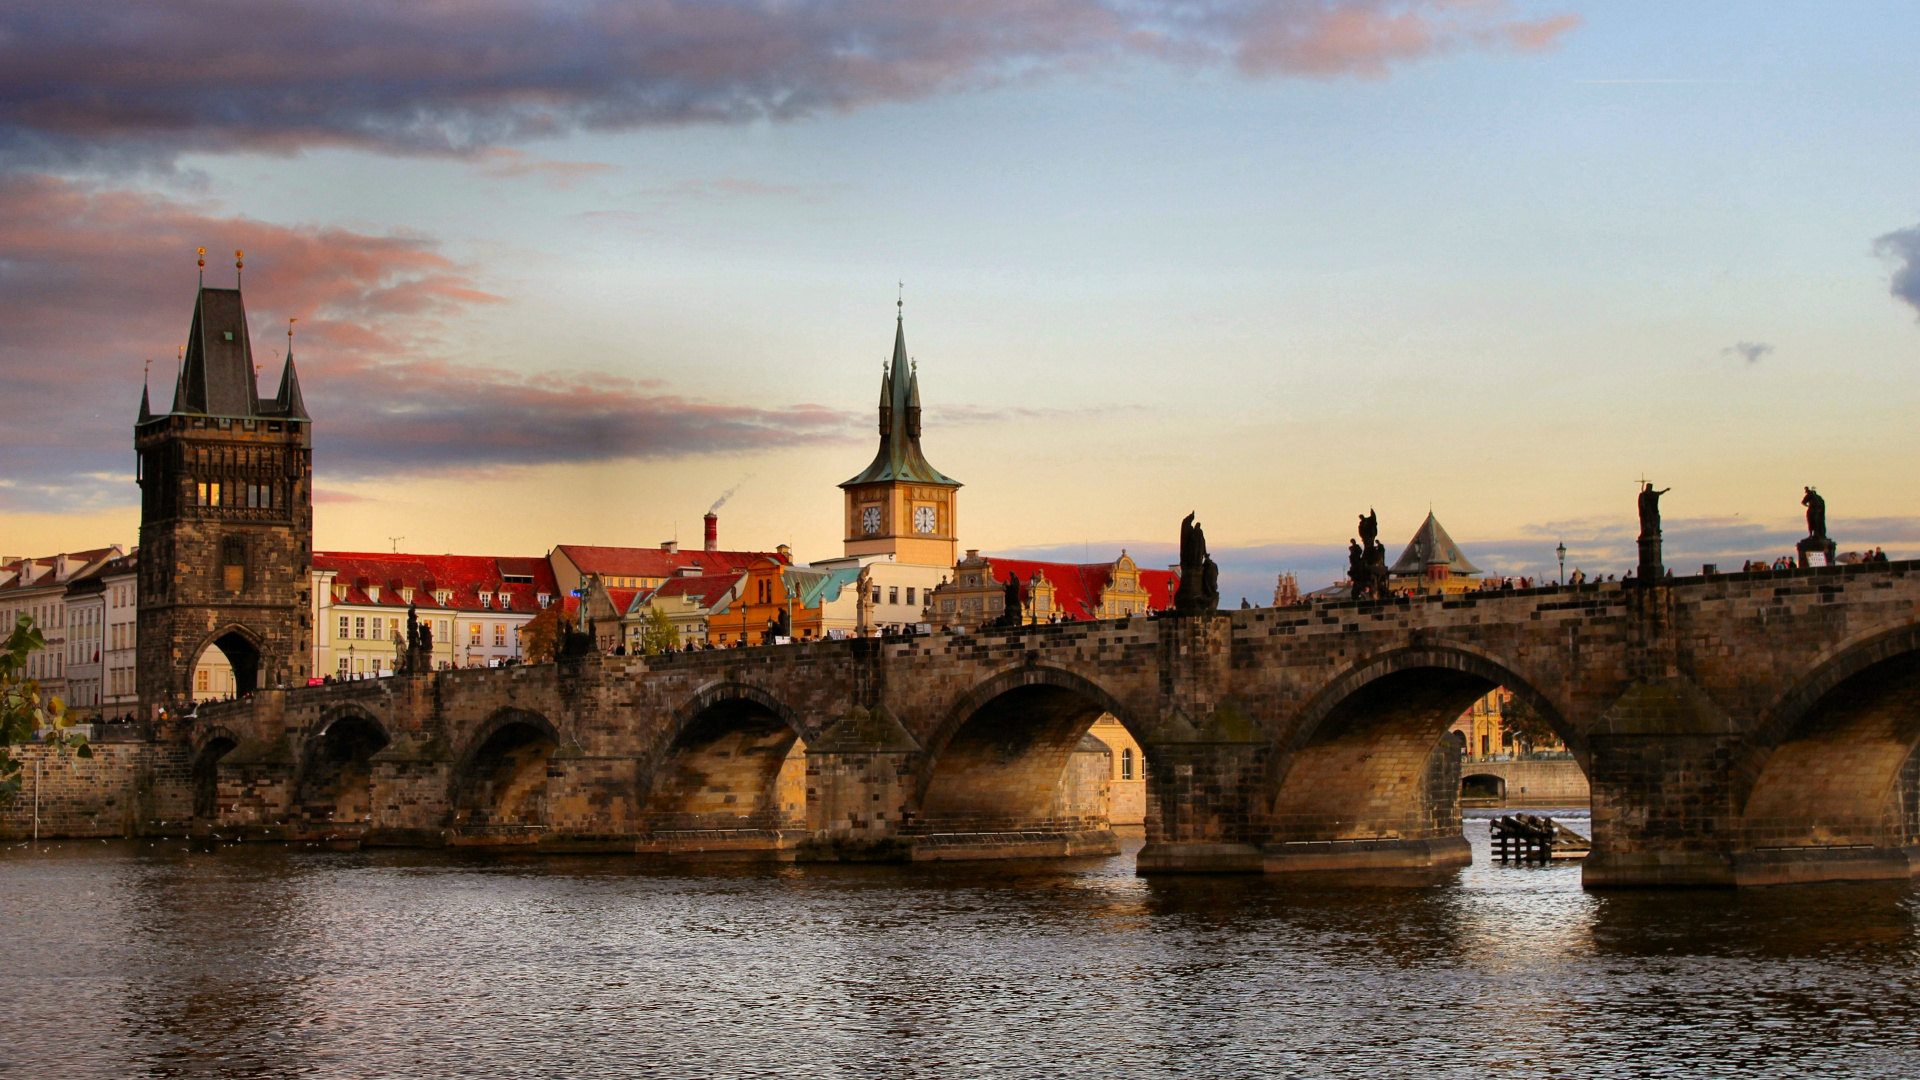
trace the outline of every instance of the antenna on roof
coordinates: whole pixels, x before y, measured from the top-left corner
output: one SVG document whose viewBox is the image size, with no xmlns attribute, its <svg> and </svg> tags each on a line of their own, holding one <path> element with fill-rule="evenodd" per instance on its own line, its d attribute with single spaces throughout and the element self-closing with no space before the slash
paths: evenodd
<svg viewBox="0 0 1920 1080">
<path fill-rule="evenodd" d="M 392 549 L 392 553 L 398 554 L 398 541 L 406 538 L 403 536 L 390 536 L 389 538 Z"/>
</svg>

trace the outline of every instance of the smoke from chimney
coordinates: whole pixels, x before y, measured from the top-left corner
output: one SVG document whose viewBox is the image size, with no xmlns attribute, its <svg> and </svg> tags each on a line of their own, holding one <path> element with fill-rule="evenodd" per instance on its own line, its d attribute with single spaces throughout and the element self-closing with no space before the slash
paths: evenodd
<svg viewBox="0 0 1920 1080">
<path fill-rule="evenodd" d="M 708 514 L 713 515 L 736 493 L 738 489 L 748 481 L 754 478 L 754 474 L 748 473 L 716 499 L 709 509 Z"/>
<path fill-rule="evenodd" d="M 718 551 L 717 534 L 717 514 L 710 510 L 704 517 L 704 535 L 705 551 L 710 552 Z"/>
</svg>

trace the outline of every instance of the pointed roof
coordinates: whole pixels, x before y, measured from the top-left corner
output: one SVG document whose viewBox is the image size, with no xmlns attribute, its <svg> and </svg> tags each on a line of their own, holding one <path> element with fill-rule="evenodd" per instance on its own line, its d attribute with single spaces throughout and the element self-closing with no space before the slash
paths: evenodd
<svg viewBox="0 0 1920 1080">
<path fill-rule="evenodd" d="M 1395 575 L 1424 574 L 1428 566 L 1443 563 L 1447 564 L 1451 573 L 1458 575 L 1472 575 L 1481 573 L 1462 554 L 1455 543 L 1431 511 L 1390 571 Z"/>
<path fill-rule="evenodd" d="M 246 315 L 240 290 L 201 286 L 198 291 L 186 347 L 177 374 L 173 402 L 168 414 L 197 414 L 228 418 L 272 417 L 310 424 L 290 348 L 275 398 L 260 398 Z M 148 392 L 144 389 L 139 424 L 155 419 Z"/>
<path fill-rule="evenodd" d="M 300 388 L 291 348 L 289 348 L 280 383 L 273 402 L 271 414 L 292 419 L 309 420 Z"/>
<path fill-rule="evenodd" d="M 917 373 L 906 356 L 903 317 L 897 321 L 893 357 L 883 376 L 880 412 L 880 442 L 875 458 L 863 472 L 839 485 L 843 488 L 882 481 L 900 481 L 958 487 L 961 483 L 941 474 L 928 463 L 920 447 Z"/>
<path fill-rule="evenodd" d="M 255 416 L 258 394 L 244 307 L 239 289 L 220 289 L 201 286 L 197 296 L 188 341 L 172 411 L 230 417 Z"/>
</svg>

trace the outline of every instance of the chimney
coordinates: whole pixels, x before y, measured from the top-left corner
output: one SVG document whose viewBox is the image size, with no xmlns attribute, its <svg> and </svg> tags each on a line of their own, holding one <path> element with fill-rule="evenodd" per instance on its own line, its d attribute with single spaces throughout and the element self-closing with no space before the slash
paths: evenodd
<svg viewBox="0 0 1920 1080">
<path fill-rule="evenodd" d="M 668 553 L 678 553 L 678 545 L 677 541 L 667 541 L 660 544 L 660 549 Z"/>
<path fill-rule="evenodd" d="M 718 551 L 717 532 L 717 514 L 710 511 L 704 516 L 704 537 L 705 549 L 708 553 Z"/>
</svg>

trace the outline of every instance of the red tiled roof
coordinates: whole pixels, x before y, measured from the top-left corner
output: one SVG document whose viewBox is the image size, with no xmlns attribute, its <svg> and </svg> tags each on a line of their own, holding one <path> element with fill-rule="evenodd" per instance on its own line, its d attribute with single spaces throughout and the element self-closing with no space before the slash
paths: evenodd
<svg viewBox="0 0 1920 1080">
<path fill-rule="evenodd" d="M 707 574 L 720 574 L 742 570 L 755 558 L 778 558 L 774 552 L 683 550 L 672 553 L 662 548 L 611 547 L 583 545 L 559 545 L 555 550 L 565 555 L 582 574 L 661 578 L 670 578 L 681 568 L 697 567 Z"/>
<path fill-rule="evenodd" d="M 21 559 L 4 565 L 0 569 L 14 569 L 17 575 L 0 586 L 0 591 L 39 588 L 55 584 L 43 573 L 37 574 L 34 583 L 23 585 L 17 573 L 22 564 L 31 564 L 38 568 L 50 569 L 63 553 L 70 563 L 83 567 L 100 560 L 114 557 L 114 548 L 106 547 L 86 551 L 61 553 L 45 557 Z"/>
<path fill-rule="evenodd" d="M 1023 599 L 1030 599 L 1030 581 L 1037 570 L 1053 585 L 1055 600 L 1061 610 L 1078 618 L 1091 618 L 1095 616 L 1101 591 L 1106 587 L 1111 577 L 1113 563 L 1085 564 L 1069 564 L 988 557 L 995 581 L 1004 582 L 1008 571 L 1016 574 L 1020 580 Z M 1148 595 L 1149 610 L 1161 610 L 1172 606 L 1172 598 L 1178 583 L 1178 575 L 1170 571 L 1142 569 L 1138 571 L 1140 586 Z"/>
<path fill-rule="evenodd" d="M 419 589 L 414 601 L 422 606 L 435 606 L 432 592 L 445 589 L 451 593 L 448 606 L 454 610 L 475 612 L 508 610 L 521 613 L 536 613 L 541 610 L 537 595 L 544 592 L 551 599 L 558 592 L 549 563 L 541 558 L 449 555 L 433 556 L 382 553 L 314 552 L 313 569 L 335 572 L 334 584 L 349 587 L 342 603 L 405 608 L 399 588 Z M 493 595 L 492 606 L 483 608 L 478 598 L 482 591 Z M 380 590 L 378 601 L 373 601 L 366 590 L 375 586 Z M 506 582 L 506 577 L 532 578 L 531 582 Z M 506 593 L 510 603 L 501 605 L 499 595 Z"/>
<path fill-rule="evenodd" d="M 640 599 L 649 602 L 654 598 L 665 598 L 679 596 L 690 596 L 704 608 L 710 608 L 738 582 L 743 575 L 739 573 L 710 575 L 697 575 L 670 579 Z M 633 610 L 631 606 L 624 610 Z"/>
</svg>

